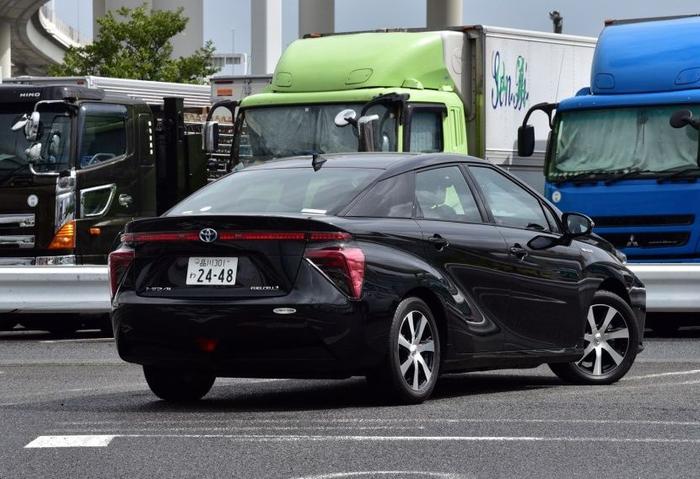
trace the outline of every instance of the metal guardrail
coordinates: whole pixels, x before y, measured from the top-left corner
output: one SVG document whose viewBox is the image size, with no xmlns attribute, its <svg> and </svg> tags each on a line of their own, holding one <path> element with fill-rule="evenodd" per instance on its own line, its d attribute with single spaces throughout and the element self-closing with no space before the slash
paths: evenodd
<svg viewBox="0 0 700 479">
<path fill-rule="evenodd" d="M 20 313 L 24 312 L 41 313 L 57 313 L 61 312 L 82 313 L 108 313 L 111 308 L 107 265 L 103 266 L 16 266 L 0 266 L 0 313 Z"/>
<path fill-rule="evenodd" d="M 694 264 L 680 264 L 660 263 L 654 264 L 640 263 L 626 264 L 630 270 L 635 273 L 646 286 L 647 302 L 647 312 L 666 312 L 670 313 L 691 312 L 700 312 L 700 263 Z"/>
<path fill-rule="evenodd" d="M 46 3 L 39 9 L 39 20 L 46 31 L 68 47 L 72 46 L 77 47 L 90 41 L 85 37 L 76 29 L 62 21 L 56 14 L 56 12 L 52 7 L 51 3 Z"/>
</svg>

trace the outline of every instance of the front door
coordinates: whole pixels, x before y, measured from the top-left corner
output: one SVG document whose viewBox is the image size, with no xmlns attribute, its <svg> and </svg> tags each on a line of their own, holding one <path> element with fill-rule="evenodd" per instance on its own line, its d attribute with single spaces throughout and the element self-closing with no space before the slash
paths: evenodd
<svg viewBox="0 0 700 479">
<path fill-rule="evenodd" d="M 453 322 L 449 334 L 458 351 L 466 351 L 477 353 L 509 349 L 509 332 L 502 327 L 506 318 L 509 293 L 506 277 L 507 260 L 504 240 L 495 227 L 484 223 L 484 218 L 459 166 L 452 165 L 417 171 L 415 180 L 416 188 L 417 220 L 422 230 L 425 253 L 454 286 L 455 303 L 465 306 L 461 322 Z"/>
<path fill-rule="evenodd" d="M 575 347 L 580 331 L 582 309 L 581 300 L 584 283 L 582 252 L 575 241 L 571 246 L 557 246 L 542 250 L 534 250 L 527 244 L 538 235 L 559 236 L 558 225 L 551 210 L 541 200 L 517 183 L 492 167 L 471 166 L 470 170 L 484 197 L 489 213 L 506 242 L 511 294 L 509 305 L 508 322 L 522 349 L 558 349 L 564 347 Z"/>
<path fill-rule="evenodd" d="M 80 108 L 76 169 L 76 184 L 78 201 L 76 219 L 76 253 L 82 257 L 83 264 L 104 264 L 108 253 L 118 244 L 118 236 L 127 222 L 137 214 L 135 201 L 138 191 L 139 170 L 136 161 L 135 148 L 135 138 L 128 133 L 134 129 L 128 127 L 133 121 L 126 106 L 113 104 L 85 103 Z"/>
</svg>

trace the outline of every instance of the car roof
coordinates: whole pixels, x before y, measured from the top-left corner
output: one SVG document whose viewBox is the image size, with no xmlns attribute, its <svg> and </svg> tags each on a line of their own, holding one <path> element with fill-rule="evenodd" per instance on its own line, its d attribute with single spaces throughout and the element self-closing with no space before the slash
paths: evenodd
<svg viewBox="0 0 700 479">
<path fill-rule="evenodd" d="M 327 160 L 321 168 L 360 168 L 365 169 L 370 168 L 386 170 L 382 177 L 391 176 L 422 167 L 459 162 L 471 162 L 483 164 L 489 164 L 483 160 L 470 156 L 453 153 L 414 153 L 355 152 L 351 153 L 324 154 L 320 156 Z M 245 168 L 246 171 L 265 169 L 303 168 L 312 166 L 311 156 L 299 156 L 287 158 L 281 158 Z"/>
</svg>

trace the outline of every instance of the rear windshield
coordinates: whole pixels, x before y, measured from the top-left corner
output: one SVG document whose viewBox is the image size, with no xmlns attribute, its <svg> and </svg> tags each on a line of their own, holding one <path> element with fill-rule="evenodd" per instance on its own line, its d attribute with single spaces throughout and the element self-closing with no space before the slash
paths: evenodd
<svg viewBox="0 0 700 479">
<path fill-rule="evenodd" d="M 243 170 L 230 175 L 205 187 L 191 195 L 170 210 L 166 216 L 210 214 L 249 213 L 291 213 L 314 214 L 333 214 L 345 206 L 375 178 L 381 173 L 380 169 L 339 168 L 325 167 L 317 171 L 310 168 L 282 168 L 259 170 Z"/>
</svg>

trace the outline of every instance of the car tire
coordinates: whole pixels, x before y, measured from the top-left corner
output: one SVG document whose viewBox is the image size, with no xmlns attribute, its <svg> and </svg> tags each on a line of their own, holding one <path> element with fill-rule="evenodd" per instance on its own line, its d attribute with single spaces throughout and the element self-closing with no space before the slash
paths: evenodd
<svg viewBox="0 0 700 479">
<path fill-rule="evenodd" d="M 391 399 L 403 404 L 416 404 L 421 403 L 430 397 L 436 384 L 440 369 L 440 339 L 436 321 L 432 312 L 425 302 L 418 298 L 413 297 L 402 300 L 396 309 L 389 332 L 388 354 L 380 367 L 368 373 L 366 377 L 368 385 L 382 394 L 388 394 Z"/>
<path fill-rule="evenodd" d="M 165 401 L 174 402 L 190 402 L 199 400 L 209 392 L 215 381 L 215 375 L 209 372 L 192 370 L 159 367 L 143 365 L 144 375 L 149 387 L 154 394 Z"/>
<path fill-rule="evenodd" d="M 550 369 L 559 377 L 565 381 L 576 384 L 601 385 L 614 383 L 624 376 L 630 369 L 637 355 L 640 333 L 636 318 L 631 308 L 622 298 L 612 292 L 600 290 L 596 292 L 587 313 L 584 340 L 584 355 L 577 361 L 566 363 L 549 363 Z"/>
</svg>

